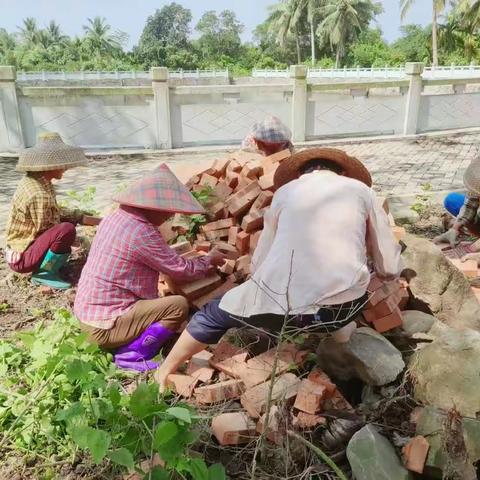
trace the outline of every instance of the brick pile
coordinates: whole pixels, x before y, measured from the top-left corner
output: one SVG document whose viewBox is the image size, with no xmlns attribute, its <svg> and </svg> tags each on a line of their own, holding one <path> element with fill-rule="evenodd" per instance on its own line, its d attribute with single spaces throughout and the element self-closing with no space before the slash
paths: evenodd
<svg viewBox="0 0 480 480">
<path fill-rule="evenodd" d="M 234 345 L 223 339 L 212 352 L 205 350 L 193 356 L 182 373 L 176 373 L 169 376 L 167 382 L 175 392 L 197 406 L 211 406 L 233 401 L 237 411 L 219 414 L 214 417 L 211 425 L 212 433 L 221 445 L 234 445 L 247 443 L 266 430 L 267 403 L 276 348 L 271 349 L 251 358 L 248 350 Z M 326 423 L 326 419 L 321 413 L 327 410 L 341 410 L 352 411 L 352 407 L 325 373 L 317 368 L 301 379 L 291 370 L 301 369 L 308 352 L 300 350 L 294 344 L 281 344 L 278 356 L 276 374 L 273 388 L 267 438 L 277 444 L 282 442 L 287 424 L 302 430 L 311 430 Z"/>
</svg>

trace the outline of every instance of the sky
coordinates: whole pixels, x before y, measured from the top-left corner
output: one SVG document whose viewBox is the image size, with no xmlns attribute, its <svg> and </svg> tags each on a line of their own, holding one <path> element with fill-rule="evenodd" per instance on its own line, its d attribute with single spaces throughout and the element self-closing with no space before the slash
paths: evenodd
<svg viewBox="0 0 480 480">
<path fill-rule="evenodd" d="M 22 23 L 22 19 L 28 16 L 36 18 L 40 25 L 45 25 L 52 19 L 59 23 L 65 33 L 72 36 L 82 34 L 82 25 L 86 24 L 86 19 L 98 16 L 105 17 L 114 30 L 120 30 L 129 34 L 128 47 L 136 44 L 141 33 L 147 17 L 157 9 L 171 2 L 171 0 L 0 0 L 0 27 L 12 32 Z M 193 26 L 205 11 L 230 9 L 234 11 L 241 22 L 245 25 L 244 40 L 251 40 L 253 29 L 267 17 L 268 7 L 276 0 L 175 0 L 193 12 Z M 384 33 L 384 37 L 389 41 L 396 39 L 400 34 L 399 0 L 381 0 L 385 12 L 378 18 L 378 22 Z M 426 24 L 430 22 L 431 12 L 431 1 L 417 0 L 405 22 L 412 23 Z"/>
</svg>

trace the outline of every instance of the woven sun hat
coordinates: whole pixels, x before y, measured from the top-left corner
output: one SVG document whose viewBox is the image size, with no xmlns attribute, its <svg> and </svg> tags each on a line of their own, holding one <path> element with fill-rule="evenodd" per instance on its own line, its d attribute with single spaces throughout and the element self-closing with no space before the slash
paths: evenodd
<svg viewBox="0 0 480 480">
<path fill-rule="evenodd" d="M 276 117 L 272 116 L 267 116 L 263 121 L 255 123 L 247 136 L 244 140 L 242 145 L 250 144 L 253 140 L 258 140 L 267 143 L 288 143 L 288 149 L 291 145 L 291 140 L 292 134 L 291 130 Z"/>
<path fill-rule="evenodd" d="M 22 150 L 19 154 L 19 160 L 15 170 L 22 172 L 38 172 L 64 169 L 68 169 L 79 166 L 86 165 L 87 161 L 83 149 L 78 147 L 65 144 L 59 134 L 55 132 L 43 132 L 38 135 L 36 146 Z"/>
<path fill-rule="evenodd" d="M 300 168 L 311 160 L 326 160 L 336 163 L 344 172 L 344 176 L 361 181 L 369 187 L 372 187 L 372 179 L 370 174 L 366 167 L 357 159 L 350 156 L 342 150 L 330 148 L 314 148 L 301 151 L 284 160 L 277 169 L 274 176 L 274 188 L 278 189 L 287 183 L 300 177 Z"/>
<path fill-rule="evenodd" d="M 188 214 L 200 214 L 206 212 L 200 204 L 189 191 L 172 172 L 166 164 L 162 164 L 158 168 L 132 183 L 129 188 L 115 196 L 112 200 L 123 205 L 145 209 L 149 210 Z"/>
<path fill-rule="evenodd" d="M 478 158 L 473 159 L 465 171 L 463 180 L 465 188 L 469 193 L 474 195 L 480 197 L 480 157 L 476 157 Z"/>
</svg>

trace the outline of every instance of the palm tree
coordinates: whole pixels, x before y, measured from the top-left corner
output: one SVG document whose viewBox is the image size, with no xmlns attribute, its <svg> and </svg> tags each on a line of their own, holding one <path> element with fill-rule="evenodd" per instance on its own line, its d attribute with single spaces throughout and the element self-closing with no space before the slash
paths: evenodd
<svg viewBox="0 0 480 480">
<path fill-rule="evenodd" d="M 316 49 L 315 44 L 316 28 L 316 24 L 319 14 L 320 8 L 326 4 L 326 0 L 300 0 L 295 2 L 294 9 L 295 7 L 294 21 L 294 25 L 301 21 L 300 20 L 302 16 L 306 15 L 307 20 L 310 27 L 311 60 L 313 67 L 316 62 Z"/>
<path fill-rule="evenodd" d="M 85 38 L 87 39 L 95 50 L 104 52 L 105 53 L 112 53 L 117 50 L 121 49 L 121 44 L 119 40 L 119 35 L 110 33 L 111 27 L 106 23 L 106 19 L 98 16 L 93 19 L 87 18 L 88 24 L 82 27 L 86 34 Z"/>
<path fill-rule="evenodd" d="M 297 58 L 297 62 L 301 64 L 301 55 L 299 33 L 299 16 L 297 13 L 299 4 L 303 0 L 282 0 L 277 4 L 270 8 L 269 25 L 269 29 L 276 34 L 277 43 L 283 48 L 286 44 L 287 40 L 293 36 L 296 42 Z"/>
<path fill-rule="evenodd" d="M 62 44 L 66 41 L 68 37 L 61 32 L 61 29 L 59 24 L 58 24 L 53 20 L 52 19 L 46 29 L 46 31 L 50 38 L 52 44 L 58 45 Z"/>
<path fill-rule="evenodd" d="M 31 17 L 27 17 L 27 18 L 23 20 L 23 27 L 16 27 L 20 29 L 21 37 L 26 44 L 31 46 L 37 43 L 38 39 L 38 34 L 39 30 L 35 19 Z"/>
<path fill-rule="evenodd" d="M 368 0 L 328 0 L 326 4 L 320 9 L 320 15 L 324 18 L 317 30 L 320 38 L 329 43 L 331 47 L 336 53 L 336 68 L 340 67 L 340 62 L 345 54 L 347 44 L 355 40 L 361 30 L 367 26 L 375 14 L 381 12 L 381 6 Z"/>
</svg>

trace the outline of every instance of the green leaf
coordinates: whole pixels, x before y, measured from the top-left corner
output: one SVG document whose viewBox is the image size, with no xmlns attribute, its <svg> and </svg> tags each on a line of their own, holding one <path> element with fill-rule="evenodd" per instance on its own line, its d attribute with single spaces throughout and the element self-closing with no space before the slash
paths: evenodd
<svg viewBox="0 0 480 480">
<path fill-rule="evenodd" d="M 89 362 L 85 362 L 81 360 L 75 359 L 70 363 L 66 365 L 65 371 L 67 378 L 71 381 L 84 381 L 88 379 L 89 373 L 93 370 L 92 366 Z"/>
<path fill-rule="evenodd" d="M 163 422 L 156 428 L 154 436 L 154 443 L 156 449 L 158 446 L 163 445 L 170 441 L 176 436 L 178 432 L 178 428 L 175 422 Z"/>
<path fill-rule="evenodd" d="M 206 464 L 204 460 L 199 458 L 192 458 L 189 463 L 188 469 L 192 476 L 193 480 L 209 480 L 209 472 Z"/>
<path fill-rule="evenodd" d="M 110 445 L 111 439 L 110 435 L 107 432 L 89 427 L 74 427 L 71 434 L 73 439 L 81 449 L 88 449 L 92 455 L 93 460 L 96 464 L 100 463 L 105 456 Z"/>
<path fill-rule="evenodd" d="M 145 383 L 141 383 L 133 393 L 130 399 L 130 409 L 133 415 L 139 418 L 143 418 L 149 415 L 155 411 L 156 407 L 158 392 L 158 385 L 148 385 Z"/>
<path fill-rule="evenodd" d="M 223 465 L 219 464 L 214 464 L 209 467 L 208 472 L 208 480 L 225 480 L 227 479 L 225 469 Z"/>
<path fill-rule="evenodd" d="M 163 468 L 159 466 L 155 466 L 151 471 L 144 476 L 144 480 L 169 480 L 170 478 L 170 474 Z"/>
<path fill-rule="evenodd" d="M 171 407 L 166 410 L 166 413 L 172 416 L 177 419 L 190 424 L 192 420 L 190 411 L 186 408 L 182 407 Z"/>
<path fill-rule="evenodd" d="M 134 460 L 132 455 L 130 451 L 125 448 L 122 448 L 109 452 L 107 456 L 113 462 L 119 465 L 124 466 L 132 470 L 134 469 Z"/>
</svg>

